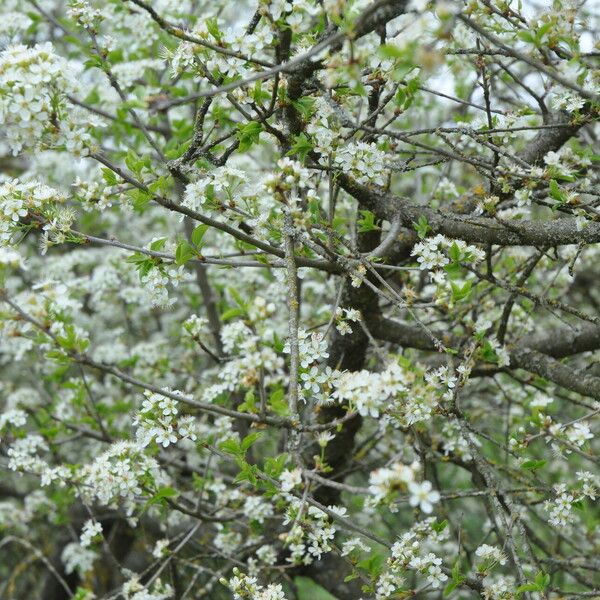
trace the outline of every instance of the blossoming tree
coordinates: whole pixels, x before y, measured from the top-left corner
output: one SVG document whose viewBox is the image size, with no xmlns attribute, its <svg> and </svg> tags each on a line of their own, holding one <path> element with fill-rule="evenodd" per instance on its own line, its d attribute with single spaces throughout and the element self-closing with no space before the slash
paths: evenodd
<svg viewBox="0 0 600 600">
<path fill-rule="evenodd" d="M 600 201 L 597 145 L 600 89 L 599 5 L 591 0 L 4 0 L 0 1 L 0 597 L 7 600 L 384 599 L 419 598 L 600 598 L 600 513 L 597 508 L 600 318 Z"/>
</svg>

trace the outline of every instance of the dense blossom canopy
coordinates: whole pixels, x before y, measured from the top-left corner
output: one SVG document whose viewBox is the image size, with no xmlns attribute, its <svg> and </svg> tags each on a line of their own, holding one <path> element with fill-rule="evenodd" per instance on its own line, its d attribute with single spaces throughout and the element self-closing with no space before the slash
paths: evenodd
<svg viewBox="0 0 600 600">
<path fill-rule="evenodd" d="M 600 108 L 600 4 L 589 0 L 0 0 L 0 598 L 52 600 L 286 600 L 447 598 L 521 599 L 600 598 L 600 512 L 597 506 L 600 394 L 600 199 L 597 145 Z"/>
</svg>

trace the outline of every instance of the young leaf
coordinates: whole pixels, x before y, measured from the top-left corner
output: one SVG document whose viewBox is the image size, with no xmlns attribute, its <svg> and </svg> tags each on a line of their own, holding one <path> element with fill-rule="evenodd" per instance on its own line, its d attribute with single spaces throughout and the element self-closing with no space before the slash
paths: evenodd
<svg viewBox="0 0 600 600">
<path fill-rule="evenodd" d="M 357 223 L 359 227 L 358 231 L 362 233 L 367 232 L 377 229 L 379 229 L 375 223 L 375 214 L 368 210 L 361 210 L 359 211 L 363 218 L 358 219 Z"/>
<path fill-rule="evenodd" d="M 239 130 L 237 135 L 239 142 L 238 150 L 241 152 L 247 151 L 251 146 L 259 141 L 259 137 L 263 127 L 261 123 L 257 122 L 251 122 L 239 126 Z"/>
<path fill-rule="evenodd" d="M 203 224 L 199 224 L 193 231 L 191 236 L 191 240 L 193 244 L 197 247 L 201 247 L 203 237 L 208 230 L 210 226 Z"/>
<path fill-rule="evenodd" d="M 195 251 L 192 247 L 187 241 L 183 240 L 178 245 L 176 249 L 175 257 L 175 261 L 178 266 L 180 266 L 184 264 L 191 259 L 195 255 Z"/>
<path fill-rule="evenodd" d="M 416 230 L 417 234 L 420 239 L 424 239 L 432 228 L 429 225 L 426 217 L 422 215 L 419 218 L 417 222 L 413 224 L 414 229 Z"/>
</svg>

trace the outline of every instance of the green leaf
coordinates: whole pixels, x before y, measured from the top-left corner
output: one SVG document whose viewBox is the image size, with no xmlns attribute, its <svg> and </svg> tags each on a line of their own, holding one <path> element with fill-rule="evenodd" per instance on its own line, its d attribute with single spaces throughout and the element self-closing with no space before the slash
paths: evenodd
<svg viewBox="0 0 600 600">
<path fill-rule="evenodd" d="M 556 180 L 552 179 L 549 184 L 550 194 L 551 197 L 561 203 L 565 202 L 567 198 L 565 193 L 561 189 L 559 185 Z"/>
<path fill-rule="evenodd" d="M 125 158 L 125 163 L 129 170 L 135 174 L 139 176 L 140 172 L 144 165 L 144 161 L 137 156 L 132 150 L 129 150 Z"/>
<path fill-rule="evenodd" d="M 544 36 L 554 24 L 551 20 L 540 27 L 537 31 L 535 35 L 535 39 L 536 45 L 540 46 L 542 42 Z"/>
<path fill-rule="evenodd" d="M 284 469 L 286 463 L 289 457 L 287 453 L 284 453 L 276 457 L 269 457 L 265 460 L 264 467 L 264 472 L 271 477 L 278 478 Z"/>
<path fill-rule="evenodd" d="M 254 486 L 256 486 L 258 482 L 258 476 L 259 470 L 256 465 L 251 465 L 243 461 L 239 461 L 238 464 L 240 467 L 240 472 L 234 481 L 237 482 L 247 481 Z"/>
<path fill-rule="evenodd" d="M 528 42 L 526 43 L 536 44 L 537 40 L 536 41 L 536 36 L 531 32 L 530 31 L 522 30 L 517 33 L 517 36 L 523 41 Z"/>
<path fill-rule="evenodd" d="M 462 276 L 462 271 L 459 263 L 451 263 L 444 266 L 444 270 L 448 275 L 449 279 L 454 279 L 458 278 Z"/>
<path fill-rule="evenodd" d="M 209 33 L 218 41 L 221 39 L 221 33 L 218 26 L 218 22 L 216 17 L 213 17 L 205 19 L 205 24 Z"/>
<path fill-rule="evenodd" d="M 547 460 L 527 460 L 529 461 L 524 461 L 520 466 L 521 469 L 528 470 L 536 470 L 542 468 L 547 462 Z"/>
<path fill-rule="evenodd" d="M 311 579 L 303 576 L 298 576 L 293 579 L 297 590 L 297 600 L 339 600 L 337 597 L 332 595 L 326 590 Z"/>
<path fill-rule="evenodd" d="M 537 573 L 534 581 L 541 589 L 542 590 L 546 588 L 550 584 L 550 580 L 551 578 L 549 574 L 544 573 L 540 571 L 540 572 Z"/>
<path fill-rule="evenodd" d="M 263 130 L 262 124 L 258 122 L 250 122 L 246 124 L 238 126 L 239 130 L 237 136 L 239 140 L 239 145 L 238 149 L 241 153 L 247 151 L 251 146 L 259 141 L 260 134 Z"/>
<path fill-rule="evenodd" d="M 72 600 L 91 600 L 96 597 L 95 596 L 92 591 L 81 587 L 78 587 L 76 591 L 74 597 L 73 595 Z"/>
<path fill-rule="evenodd" d="M 305 120 L 308 120 L 313 115 L 315 102 L 314 98 L 305 96 L 297 100 L 292 101 L 292 104 L 296 110 L 300 113 Z"/>
<path fill-rule="evenodd" d="M 384 44 L 379 47 L 379 53 L 382 58 L 390 58 L 394 59 L 399 58 L 403 58 L 406 54 L 406 50 L 397 45 L 393 44 Z"/>
<path fill-rule="evenodd" d="M 440 522 L 435 521 L 431 526 L 434 531 L 438 533 L 440 533 L 446 528 L 448 524 L 448 520 L 444 520 Z"/>
<path fill-rule="evenodd" d="M 242 308 L 246 308 L 246 303 L 243 298 L 235 288 L 229 286 L 228 290 L 231 295 L 237 304 Z"/>
<path fill-rule="evenodd" d="M 455 263 L 459 263 L 461 256 L 461 252 L 456 242 L 453 242 L 450 248 L 449 252 L 449 256 L 451 260 Z"/>
<path fill-rule="evenodd" d="M 357 220 L 358 227 L 359 225 L 358 231 L 362 233 L 371 231 L 377 229 L 379 229 L 375 223 L 375 214 L 368 210 L 361 210 L 359 211 L 363 218 Z"/>
<path fill-rule="evenodd" d="M 86 69 L 93 68 L 97 68 L 102 69 L 103 64 L 101 59 L 95 56 L 90 58 L 84 62 L 84 67 L 85 65 Z"/>
<path fill-rule="evenodd" d="M 188 242 L 184 240 L 179 243 L 176 250 L 175 257 L 175 261 L 178 266 L 181 266 L 194 257 L 195 253 L 194 249 L 192 247 Z"/>
<path fill-rule="evenodd" d="M 443 593 L 444 597 L 449 596 L 462 582 L 451 580 L 447 585 L 445 588 Z"/>
<path fill-rule="evenodd" d="M 230 438 L 220 443 L 218 447 L 224 452 L 231 455 L 235 456 L 239 456 L 243 455 L 243 451 L 240 444 L 236 438 Z"/>
<path fill-rule="evenodd" d="M 164 193 L 168 190 L 169 184 L 169 178 L 164 176 L 160 176 L 154 181 L 148 185 L 148 189 L 153 193 L 160 192 Z"/>
<path fill-rule="evenodd" d="M 139 274 L 140 278 L 145 277 L 151 269 L 155 267 L 162 262 L 160 258 L 148 257 L 147 255 L 136 252 L 132 255 L 126 258 L 126 262 L 134 264 Z"/>
<path fill-rule="evenodd" d="M 519 593 L 531 591 L 536 592 L 543 592 L 545 588 L 549 585 L 551 579 L 549 574 L 546 574 L 540 571 L 536 575 L 534 582 L 529 583 L 522 585 L 517 588 L 517 592 Z"/>
<path fill-rule="evenodd" d="M 210 226 L 203 224 L 199 224 L 193 231 L 191 237 L 192 242 L 195 246 L 200 247 L 202 242 L 203 237 L 208 230 Z"/>
<path fill-rule="evenodd" d="M 165 501 L 169 498 L 174 498 L 179 496 L 179 492 L 173 488 L 168 486 L 166 486 L 158 489 L 156 493 L 152 497 L 148 499 L 144 506 L 143 513 L 149 507 L 156 504 L 160 504 L 164 506 L 168 503 Z"/>
<path fill-rule="evenodd" d="M 114 186 L 118 184 L 118 181 L 116 175 L 111 169 L 102 167 L 104 168 L 102 168 L 103 177 L 106 183 L 110 186 Z"/>
<path fill-rule="evenodd" d="M 295 140 L 290 149 L 287 155 L 291 156 L 296 155 L 304 162 L 308 153 L 313 149 L 313 145 L 307 136 L 303 133 L 295 137 Z"/>
<path fill-rule="evenodd" d="M 237 408 L 238 411 L 243 412 L 254 413 L 258 413 L 258 408 L 256 402 L 256 398 L 254 393 L 252 390 L 248 390 L 245 395 L 244 402 L 240 404 Z"/>
<path fill-rule="evenodd" d="M 225 321 L 229 320 L 238 316 L 242 316 L 245 314 L 245 310 L 238 308 L 234 307 L 229 309 L 225 311 L 221 314 L 221 321 Z"/>
<path fill-rule="evenodd" d="M 464 582 L 465 578 L 461 573 L 460 568 L 460 562 L 458 559 L 453 566 L 451 573 L 451 579 L 450 581 L 444 590 L 444 596 L 448 596 L 455 589 Z"/>
<path fill-rule="evenodd" d="M 516 591 L 519 593 L 530 591 L 540 591 L 538 586 L 534 583 L 528 583 L 530 584 L 525 584 L 518 587 Z"/>
<path fill-rule="evenodd" d="M 472 286 L 471 281 L 465 281 L 464 285 L 460 286 L 452 282 L 451 283 L 452 295 L 452 299 L 454 302 L 458 302 L 462 300 L 467 299 L 471 292 Z"/>
<path fill-rule="evenodd" d="M 266 101 L 267 101 L 271 98 L 271 94 L 267 90 L 263 89 L 261 81 L 257 81 L 253 89 L 252 96 L 254 100 L 257 104 L 261 104 Z"/>
<path fill-rule="evenodd" d="M 285 400 L 285 391 L 283 388 L 279 388 L 272 392 L 269 399 L 269 404 L 273 412 L 280 416 L 285 416 L 288 414 L 289 408 Z"/>
<path fill-rule="evenodd" d="M 169 486 L 165 486 L 160 488 L 153 497 L 155 499 L 171 498 L 179 496 L 179 492 L 175 489 Z"/>
<path fill-rule="evenodd" d="M 248 450 L 262 435 L 260 432 L 255 432 L 249 434 L 245 436 L 241 443 L 241 447 L 244 452 Z"/>
<path fill-rule="evenodd" d="M 132 199 L 132 203 L 135 210 L 139 212 L 142 211 L 152 198 L 150 194 L 142 190 L 138 189 L 134 189 L 129 192 L 129 194 Z"/>
<path fill-rule="evenodd" d="M 371 576 L 377 576 L 381 571 L 386 559 L 382 554 L 375 553 L 363 560 L 358 563 L 358 566 L 368 571 Z"/>
<path fill-rule="evenodd" d="M 424 239 L 427 235 L 428 232 L 432 229 L 428 223 L 426 217 L 422 215 L 417 222 L 413 224 L 414 229 L 416 230 L 417 234 L 420 239 Z"/>
<path fill-rule="evenodd" d="M 158 239 L 153 241 L 150 245 L 150 250 L 155 251 L 159 251 L 164 248 L 167 238 L 160 238 Z"/>
</svg>

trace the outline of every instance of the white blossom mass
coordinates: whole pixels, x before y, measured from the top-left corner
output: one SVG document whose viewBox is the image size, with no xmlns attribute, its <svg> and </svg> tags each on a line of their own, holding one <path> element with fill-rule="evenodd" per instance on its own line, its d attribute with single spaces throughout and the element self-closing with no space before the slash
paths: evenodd
<svg viewBox="0 0 600 600">
<path fill-rule="evenodd" d="M 600 411 L 600 4 L 599 0 L 0 0 L 0 600 L 533 600 L 600 599 L 599 419 Z"/>
</svg>

